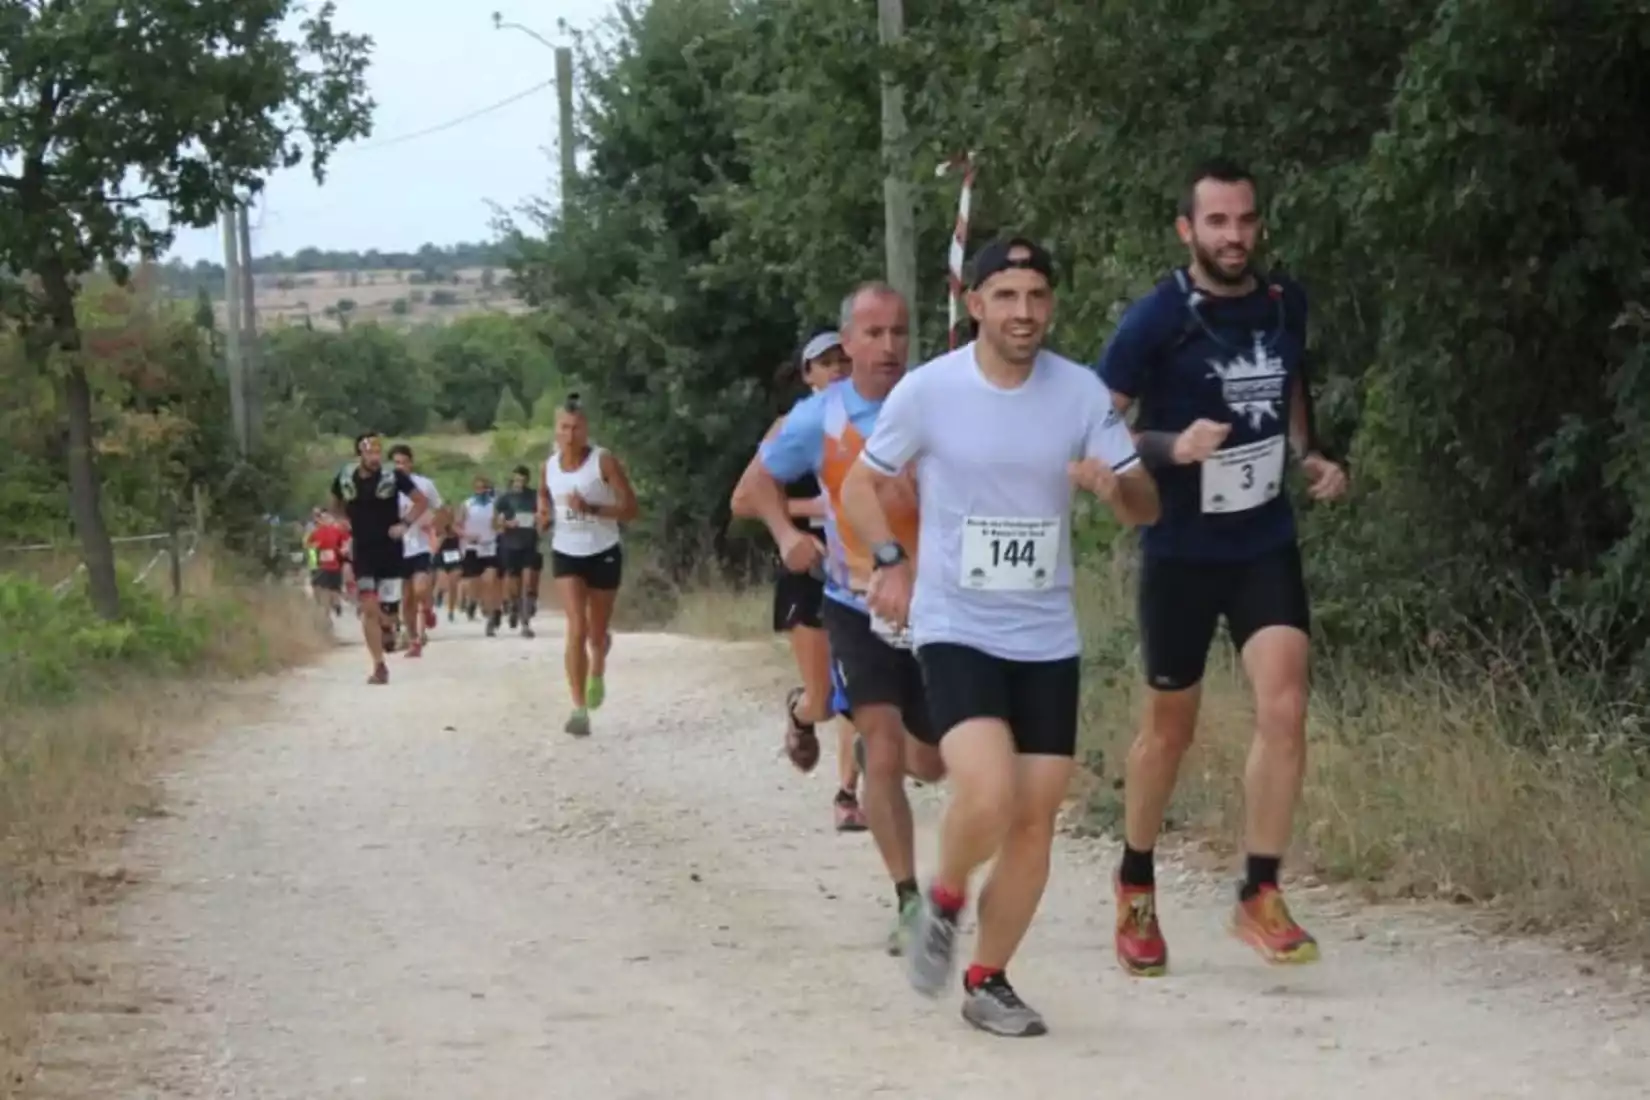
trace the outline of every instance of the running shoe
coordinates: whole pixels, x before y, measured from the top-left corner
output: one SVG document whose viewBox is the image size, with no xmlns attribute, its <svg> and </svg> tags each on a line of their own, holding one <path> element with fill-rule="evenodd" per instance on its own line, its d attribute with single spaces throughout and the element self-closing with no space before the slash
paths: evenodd
<svg viewBox="0 0 1650 1100">
<path fill-rule="evenodd" d="M 1029 1037 L 1046 1035 L 1047 1025 L 1038 1012 L 1025 1004 L 1001 972 L 990 976 L 971 988 L 965 988 L 961 1013 L 964 1019 L 975 1027 L 992 1034 L 1007 1037 Z"/>
<path fill-rule="evenodd" d="M 893 928 L 889 933 L 886 950 L 889 955 L 897 957 L 905 953 L 920 923 L 924 904 L 919 894 L 912 894 L 900 905 Z"/>
<path fill-rule="evenodd" d="M 573 711 L 564 728 L 565 732 L 575 737 L 589 737 L 592 730 L 588 713 L 585 708 L 578 708 Z"/>
<path fill-rule="evenodd" d="M 1116 956 L 1123 969 L 1134 977 L 1161 977 L 1167 970 L 1167 947 L 1157 918 L 1154 887 L 1127 885 L 1114 878 L 1116 902 L 1116 930 L 1114 940 Z"/>
<path fill-rule="evenodd" d="M 956 914 L 943 913 L 930 898 L 924 897 L 919 900 L 918 916 L 905 952 L 908 981 L 917 992 L 932 999 L 943 992 L 952 977 L 958 927 Z"/>
<path fill-rule="evenodd" d="M 367 681 L 368 685 L 383 685 L 388 683 L 389 679 L 389 673 L 388 666 L 381 662 L 375 666 L 373 673 L 369 677 Z"/>
<path fill-rule="evenodd" d="M 855 797 L 845 792 L 839 792 L 833 803 L 835 827 L 838 832 L 864 832 L 867 828 L 867 822 L 862 808 Z"/>
<path fill-rule="evenodd" d="M 1250 946 L 1266 961 L 1276 964 L 1304 964 L 1318 961 L 1320 957 L 1317 941 L 1292 918 L 1281 892 L 1275 885 L 1264 885 L 1250 900 L 1238 902 L 1234 911 L 1232 929 L 1235 935 Z"/>
<path fill-rule="evenodd" d="M 805 694 L 805 688 L 795 687 L 786 695 L 787 730 L 785 740 L 785 751 L 792 764 L 804 774 L 810 773 L 819 761 L 821 749 L 814 725 L 801 723 L 796 717 L 795 708 Z"/>
<path fill-rule="evenodd" d="M 603 676 L 591 675 L 587 677 L 586 690 L 587 708 L 592 711 L 599 709 L 605 698 L 605 684 Z"/>
</svg>

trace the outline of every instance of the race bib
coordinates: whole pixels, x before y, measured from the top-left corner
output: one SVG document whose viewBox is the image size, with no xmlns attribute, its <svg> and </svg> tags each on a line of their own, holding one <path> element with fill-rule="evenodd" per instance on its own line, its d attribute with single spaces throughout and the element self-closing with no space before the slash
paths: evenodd
<svg viewBox="0 0 1650 1100">
<path fill-rule="evenodd" d="M 909 625 L 903 628 L 897 628 L 873 612 L 870 615 L 871 631 L 890 646 L 897 649 L 908 650 L 912 648 L 912 641 Z"/>
<path fill-rule="evenodd" d="M 1277 497 L 1281 489 L 1285 454 L 1285 438 L 1279 435 L 1260 441 L 1219 451 L 1201 463 L 1202 512 L 1215 514 L 1243 512 L 1265 504 Z"/>
<path fill-rule="evenodd" d="M 442 553 L 442 560 L 447 563 L 458 563 L 461 559 L 461 551 L 448 549 Z"/>
<path fill-rule="evenodd" d="M 1043 589 L 1052 583 L 1058 564 L 1062 523 L 1061 518 L 995 518 L 968 516 L 964 521 L 959 583 L 963 589 L 990 591 L 1019 591 Z"/>
<path fill-rule="evenodd" d="M 336 552 L 331 549 L 322 549 L 319 554 L 319 560 L 323 563 L 330 564 L 336 561 Z"/>
</svg>

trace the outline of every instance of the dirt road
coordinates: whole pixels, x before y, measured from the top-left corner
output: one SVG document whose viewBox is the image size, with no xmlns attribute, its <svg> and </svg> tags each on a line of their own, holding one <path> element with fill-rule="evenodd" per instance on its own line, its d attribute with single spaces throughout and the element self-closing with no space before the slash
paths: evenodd
<svg viewBox="0 0 1650 1100">
<path fill-rule="evenodd" d="M 1061 839 L 1052 886 L 1014 975 L 1021 992 L 1048 1016 L 1051 1035 L 1022 1042 L 985 1037 L 959 1020 L 956 999 L 921 1001 L 881 949 L 891 910 L 869 839 L 829 831 L 830 759 L 808 780 L 776 758 L 775 693 L 785 678 L 762 647 L 733 647 L 658 635 L 620 635 L 594 737 L 579 742 L 562 735 L 558 623 L 548 621 L 537 641 L 483 638 L 475 627 L 442 625 L 421 663 L 394 657 L 392 685 L 368 690 L 355 646 L 278 683 L 270 720 L 223 730 L 168 780 L 170 816 L 143 825 L 122 859 L 138 884 L 121 907 L 100 1004 L 51 1022 L 41 1093 L 73 1097 L 486 1098 L 1003 1097 L 1302 1098 L 1643 1097 L 1650 1079 L 1650 1025 L 1628 995 L 1582 975 L 1579 956 L 1485 942 L 1413 912 L 1358 912 L 1327 889 L 1296 892 L 1297 910 L 1324 941 L 1326 961 L 1310 971 L 1269 970 L 1223 933 L 1229 886 L 1166 868 L 1162 897 L 1177 970 L 1155 983 L 1125 980 L 1109 955 L 1111 845 Z M 917 801 L 926 861 L 938 802 L 925 790 Z"/>
</svg>

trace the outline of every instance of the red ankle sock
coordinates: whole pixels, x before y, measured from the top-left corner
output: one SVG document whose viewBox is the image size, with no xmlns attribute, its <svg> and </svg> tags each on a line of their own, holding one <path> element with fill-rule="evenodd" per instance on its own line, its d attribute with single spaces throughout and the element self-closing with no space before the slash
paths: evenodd
<svg viewBox="0 0 1650 1100">
<path fill-rule="evenodd" d="M 964 980 L 965 989 L 975 989 L 989 979 L 1003 973 L 1002 968 L 987 967 L 979 964 L 971 964 L 967 969 Z"/>
<path fill-rule="evenodd" d="M 944 912 L 954 914 L 961 911 L 966 903 L 966 896 L 959 892 L 954 892 L 936 883 L 930 888 L 930 899 L 937 908 Z"/>
</svg>

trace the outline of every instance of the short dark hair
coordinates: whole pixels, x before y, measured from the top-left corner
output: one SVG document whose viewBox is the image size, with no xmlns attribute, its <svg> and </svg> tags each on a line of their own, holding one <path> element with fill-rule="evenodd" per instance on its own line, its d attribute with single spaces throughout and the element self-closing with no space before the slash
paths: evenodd
<svg viewBox="0 0 1650 1100">
<path fill-rule="evenodd" d="M 399 456 L 404 455 L 410 459 L 414 457 L 412 449 L 407 443 L 398 443 L 391 448 L 390 455 L 392 459 Z"/>
<path fill-rule="evenodd" d="M 1191 218 L 1195 215 L 1196 186 L 1205 179 L 1228 184 L 1247 183 L 1258 192 L 1258 185 L 1254 176 L 1248 169 L 1230 158 L 1214 157 L 1198 163 L 1188 174 L 1179 200 L 1178 213 L 1181 217 Z"/>
<path fill-rule="evenodd" d="M 354 444 L 354 449 L 357 454 L 361 454 L 362 444 L 368 440 L 379 437 L 380 432 L 369 430 L 360 433 L 355 437 Z"/>
<path fill-rule="evenodd" d="M 562 409 L 567 412 L 577 414 L 583 414 L 583 404 L 581 396 L 578 392 L 572 392 L 567 395 L 562 404 Z"/>
<path fill-rule="evenodd" d="M 530 471 L 526 465 L 517 465 L 512 472 L 512 476 L 521 476 L 525 478 L 530 477 Z"/>
</svg>

